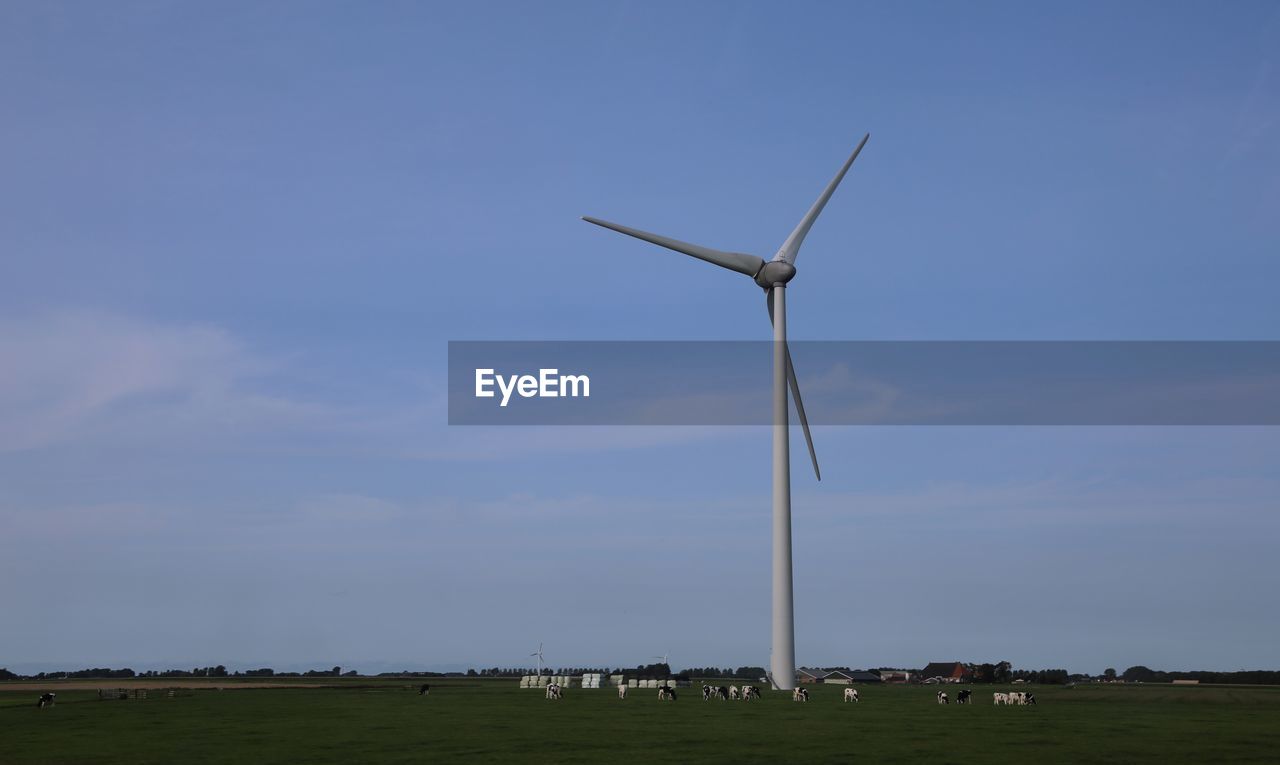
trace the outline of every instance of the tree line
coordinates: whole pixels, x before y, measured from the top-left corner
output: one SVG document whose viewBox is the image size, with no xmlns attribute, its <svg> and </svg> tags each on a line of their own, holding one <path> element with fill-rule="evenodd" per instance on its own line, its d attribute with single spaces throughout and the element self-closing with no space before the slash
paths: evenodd
<svg viewBox="0 0 1280 765">
<path fill-rule="evenodd" d="M 1261 670 L 1226 672 L 1204 671 L 1159 671 L 1141 665 L 1130 667 L 1121 673 L 1110 667 L 1100 676 L 1068 673 L 1066 669 L 1014 670 L 1008 661 L 994 663 L 965 663 L 971 683 L 1006 683 L 1016 680 L 1040 684 L 1060 684 L 1098 679 L 1150 683 L 1166 683 L 1176 680 L 1193 680 L 1206 684 L 1247 684 L 1280 685 L 1280 670 Z M 136 672 L 130 668 L 89 668 L 72 671 L 42 672 L 25 676 L 0 667 L 0 680 L 29 680 L 232 677 L 358 677 L 356 670 L 342 671 L 339 666 L 302 672 L 277 672 L 269 667 L 231 672 L 223 665 L 187 669 L 151 670 Z M 757 679 L 766 675 L 765 667 L 745 666 L 735 668 L 697 667 L 673 672 L 667 663 L 655 663 L 628 668 L 590 667 L 541 668 L 544 675 L 618 674 L 658 678 Z M 452 672 L 406 671 L 378 673 L 377 677 L 478 677 L 507 678 L 536 674 L 536 668 L 492 668 Z M 920 670 L 889 668 L 885 667 L 870 672 L 903 671 L 917 674 Z M 850 669 L 846 667 L 829 667 L 824 670 Z"/>
<path fill-rule="evenodd" d="M 358 675 L 354 669 L 343 674 L 338 666 L 325 670 L 311 670 L 304 672 L 276 672 L 270 668 L 265 668 L 231 672 L 223 665 L 188 669 L 151 670 L 136 672 L 130 668 L 115 669 L 107 668 L 91 668 L 73 671 L 62 671 L 44 672 L 28 675 L 17 674 L 5 668 L 0 668 L 0 680 L 47 680 L 82 679 L 172 678 L 216 677 L 220 678 L 237 677 L 335 677 L 340 676 L 353 677 Z"/>
<path fill-rule="evenodd" d="M 1280 684 L 1280 671 L 1274 670 L 1237 671 L 1231 672 L 1197 671 L 1161 671 L 1138 665 L 1127 669 L 1119 676 L 1127 682 L 1166 683 L 1175 680 L 1192 680 L 1208 684 Z"/>
</svg>

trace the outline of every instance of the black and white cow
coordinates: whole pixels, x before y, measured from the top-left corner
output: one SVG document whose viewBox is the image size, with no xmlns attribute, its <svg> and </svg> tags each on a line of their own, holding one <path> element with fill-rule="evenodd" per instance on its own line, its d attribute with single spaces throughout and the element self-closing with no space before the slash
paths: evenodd
<svg viewBox="0 0 1280 765">
<path fill-rule="evenodd" d="M 963 689 L 958 692 L 957 697 L 957 704 L 967 704 L 971 703 L 971 699 L 972 691 L 968 689 Z"/>
<path fill-rule="evenodd" d="M 418 691 L 418 695 L 428 695 L 430 691 L 430 684 L 422 684 Z"/>
<path fill-rule="evenodd" d="M 1025 699 L 1024 703 L 1027 705 L 1036 705 L 1036 701 L 1033 693 L 1024 693 Z"/>
<path fill-rule="evenodd" d="M 859 702 L 859 697 L 857 689 L 850 687 L 845 687 L 843 695 L 843 702 L 852 702 L 856 703 Z"/>
<path fill-rule="evenodd" d="M 41 709 L 54 706 L 56 693 L 44 693 L 38 698 L 37 706 Z"/>
<path fill-rule="evenodd" d="M 949 699 L 947 694 L 942 691 L 937 691 L 937 703 L 941 705 L 944 704 L 949 704 Z"/>
<path fill-rule="evenodd" d="M 552 683 L 547 685 L 546 694 L 546 698 L 553 700 L 562 700 L 563 696 L 561 686 L 557 683 Z"/>
<path fill-rule="evenodd" d="M 676 701 L 677 697 L 675 689 L 667 683 L 658 688 L 658 700 L 667 700 Z"/>
<path fill-rule="evenodd" d="M 710 699 L 713 691 L 712 687 L 704 683 L 702 686 L 702 695 L 704 702 Z"/>
<path fill-rule="evenodd" d="M 749 701 L 753 699 L 760 699 L 760 691 L 758 687 L 749 685 L 743 687 L 741 692 L 742 696 L 741 697 L 743 701 Z"/>
<path fill-rule="evenodd" d="M 793 690 L 793 701 L 802 702 L 807 702 L 809 694 L 806 688 L 798 687 Z"/>
</svg>

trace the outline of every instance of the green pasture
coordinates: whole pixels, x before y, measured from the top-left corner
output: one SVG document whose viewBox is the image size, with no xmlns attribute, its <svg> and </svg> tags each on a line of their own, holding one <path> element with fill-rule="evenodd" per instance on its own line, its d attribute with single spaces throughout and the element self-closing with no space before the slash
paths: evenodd
<svg viewBox="0 0 1280 765">
<path fill-rule="evenodd" d="M 487 762 L 595 763 L 600 762 L 934 762 L 1208 763 L 1280 761 L 1280 687 L 1081 686 L 1074 688 L 1026 686 L 1040 703 L 1033 707 L 993 707 L 990 686 L 976 686 L 974 706 L 936 705 L 936 687 L 859 687 L 862 702 L 842 703 L 840 686 L 813 686 L 809 703 L 793 703 L 787 694 L 767 693 L 761 702 L 702 702 L 696 688 L 681 690 L 678 702 L 658 702 L 654 691 L 631 689 L 631 697 L 621 702 L 612 689 L 569 689 L 561 702 L 546 701 L 540 690 L 520 690 L 515 681 L 461 680 L 433 681 L 430 696 L 418 697 L 414 681 L 363 681 L 320 688 L 185 690 L 172 699 L 153 690 L 147 700 L 99 701 L 95 691 L 59 691 L 56 708 L 38 711 L 35 692 L 0 689 L 0 763 L 145 763 L 240 762 L 250 763 Z"/>
</svg>

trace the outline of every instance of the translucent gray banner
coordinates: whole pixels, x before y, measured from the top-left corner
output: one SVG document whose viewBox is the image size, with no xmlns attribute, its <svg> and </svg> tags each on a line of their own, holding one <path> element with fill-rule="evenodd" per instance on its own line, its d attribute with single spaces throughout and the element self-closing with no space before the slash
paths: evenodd
<svg viewBox="0 0 1280 765">
<path fill-rule="evenodd" d="M 792 341 L 790 349 L 809 421 L 818 425 L 1280 425 L 1280 342 L 1110 342 L 1088 341 L 1022 342 L 830 342 Z M 773 342 L 454 341 L 449 343 L 449 424 L 457 425 L 770 425 Z"/>
</svg>

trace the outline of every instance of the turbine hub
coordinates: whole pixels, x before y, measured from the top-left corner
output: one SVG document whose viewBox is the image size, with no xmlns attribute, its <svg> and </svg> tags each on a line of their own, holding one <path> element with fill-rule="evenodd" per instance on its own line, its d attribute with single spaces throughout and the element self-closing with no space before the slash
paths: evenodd
<svg viewBox="0 0 1280 765">
<path fill-rule="evenodd" d="M 757 284 L 767 290 L 776 284 L 786 284 L 795 276 L 796 270 L 794 266 L 784 261 L 768 261 L 754 277 Z"/>
</svg>

